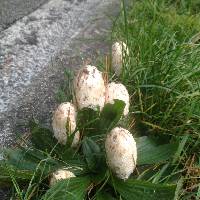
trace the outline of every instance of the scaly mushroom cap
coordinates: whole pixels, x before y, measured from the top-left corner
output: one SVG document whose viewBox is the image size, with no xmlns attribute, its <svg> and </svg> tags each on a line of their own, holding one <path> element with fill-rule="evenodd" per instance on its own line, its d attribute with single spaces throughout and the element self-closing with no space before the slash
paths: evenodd
<svg viewBox="0 0 200 200">
<path fill-rule="evenodd" d="M 63 169 L 60 169 L 58 170 L 52 174 L 51 178 L 50 179 L 49 185 L 52 186 L 58 182 L 59 180 L 68 179 L 75 177 L 76 177 L 73 173 L 67 170 Z"/>
<path fill-rule="evenodd" d="M 121 179 L 126 180 L 134 170 L 136 166 L 137 156 L 137 150 L 136 143 L 132 135 L 129 131 L 125 129 L 120 127 L 116 127 L 108 134 L 105 143 L 105 147 L 107 159 L 107 163 L 111 170 L 115 173 L 117 177 Z"/>
<path fill-rule="evenodd" d="M 129 99 L 129 95 L 127 90 L 125 86 L 124 85 L 119 83 L 120 84 L 113 82 L 112 82 L 108 84 L 106 92 L 106 103 L 110 103 L 112 104 L 114 103 L 114 99 L 116 99 L 124 101 L 125 105 L 124 111 L 124 115 L 127 115 L 129 112 L 129 104 L 130 106 Z"/>
<path fill-rule="evenodd" d="M 86 107 L 94 109 L 99 106 L 101 111 L 102 107 L 103 108 L 105 101 L 105 86 L 102 74 L 95 66 L 87 65 L 80 69 L 75 79 L 74 85 L 75 93 L 75 98 L 79 109 L 80 108 L 81 109 Z"/>
<path fill-rule="evenodd" d="M 120 41 L 121 42 L 115 42 L 112 46 L 112 65 L 113 69 L 117 76 L 118 76 L 122 73 L 123 61 L 124 57 L 129 55 L 129 51 L 127 46 L 124 42 Z"/>
<path fill-rule="evenodd" d="M 70 102 L 67 102 L 60 104 L 54 113 L 52 121 L 52 125 L 54 133 L 55 138 L 59 141 L 58 142 L 64 145 L 66 144 L 67 140 L 67 134 L 70 134 L 74 132 L 76 128 L 76 116 L 77 114 L 76 109 L 73 104 L 70 103 Z M 80 140 L 80 133 L 78 132 L 76 132 L 74 138 L 74 142 L 73 140 L 72 146 L 76 146 L 78 142 L 78 137 Z"/>
</svg>

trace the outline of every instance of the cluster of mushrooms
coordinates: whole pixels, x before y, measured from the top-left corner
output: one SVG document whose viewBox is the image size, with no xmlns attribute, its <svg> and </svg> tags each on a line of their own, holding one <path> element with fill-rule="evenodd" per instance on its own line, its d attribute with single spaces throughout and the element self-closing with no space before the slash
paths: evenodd
<svg viewBox="0 0 200 200">
<path fill-rule="evenodd" d="M 65 102 L 59 105 L 53 116 L 52 124 L 54 136 L 60 144 L 66 145 L 68 134 L 74 134 L 73 141 L 71 145 L 72 148 L 76 147 L 80 142 L 81 136 L 78 131 L 74 133 L 76 126 L 77 109 L 89 108 L 93 109 L 100 108 L 100 112 L 106 103 L 110 103 L 113 104 L 115 99 L 121 100 L 125 102 L 125 107 L 122 115 L 126 116 L 129 112 L 129 95 L 126 87 L 122 84 L 113 82 L 106 84 L 103 78 L 103 74 L 95 66 L 85 65 L 78 72 L 74 80 L 74 105 L 70 102 Z M 107 165 L 116 176 L 121 179 L 126 180 L 134 170 L 136 166 L 137 156 L 137 152 L 136 143 L 131 133 L 127 130 L 121 127 L 115 127 L 107 134 L 105 142 L 105 148 Z M 124 55 L 128 55 L 129 53 L 127 46 L 124 42 L 115 42 L 112 46 L 112 66 L 115 74 L 119 76 L 122 72 L 123 59 Z M 64 179 L 68 179 L 76 176 L 67 169 L 60 169 L 52 174 L 50 181 L 51 186 L 55 184 L 59 180 Z"/>
</svg>

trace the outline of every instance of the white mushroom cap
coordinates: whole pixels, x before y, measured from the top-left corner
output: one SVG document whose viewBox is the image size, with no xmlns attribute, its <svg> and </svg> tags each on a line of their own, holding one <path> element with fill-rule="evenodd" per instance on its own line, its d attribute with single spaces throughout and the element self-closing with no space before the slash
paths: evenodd
<svg viewBox="0 0 200 200">
<path fill-rule="evenodd" d="M 130 106 L 129 100 L 129 96 L 128 92 L 126 88 L 123 84 L 119 83 L 112 82 L 107 85 L 106 98 L 106 103 L 110 103 L 112 104 L 114 103 L 114 99 L 116 99 L 124 101 L 125 105 L 124 111 L 124 115 L 127 115 L 129 112 L 129 104 Z"/>
<path fill-rule="evenodd" d="M 75 98 L 77 102 L 78 108 L 82 109 L 86 107 L 94 109 L 99 106 L 101 110 L 102 109 L 104 105 L 105 101 L 105 86 L 102 74 L 95 66 L 87 65 L 80 69 L 76 77 L 74 84 L 75 94 Z"/>
<path fill-rule="evenodd" d="M 75 131 L 76 127 L 76 116 L 77 114 L 75 106 L 69 102 L 65 102 L 65 103 L 60 104 L 54 113 L 52 121 L 52 125 L 54 133 L 55 138 L 59 141 L 58 142 L 65 145 L 67 141 L 67 134 L 73 133 Z M 78 132 L 76 132 L 74 138 L 74 140 L 72 144 L 73 145 L 77 144 L 77 138 L 80 138 L 80 133 Z"/>
<path fill-rule="evenodd" d="M 111 170 L 115 173 L 117 177 L 121 179 L 126 180 L 134 170 L 136 166 L 137 156 L 137 150 L 136 143 L 131 133 L 127 130 L 120 127 L 116 127 L 108 134 L 105 143 L 105 147 L 107 159 L 107 163 Z"/>
<path fill-rule="evenodd" d="M 120 41 L 119 42 L 115 42 L 112 46 L 112 65 L 113 69 L 117 76 L 119 76 L 122 72 L 123 62 L 123 58 L 124 60 L 125 56 L 129 55 L 129 50 L 127 46 L 124 42 Z"/>
<path fill-rule="evenodd" d="M 52 186 L 60 180 L 74 178 L 72 177 L 76 177 L 73 173 L 68 170 L 64 169 L 60 169 L 58 170 L 52 174 L 51 178 L 50 179 L 49 185 Z"/>
</svg>

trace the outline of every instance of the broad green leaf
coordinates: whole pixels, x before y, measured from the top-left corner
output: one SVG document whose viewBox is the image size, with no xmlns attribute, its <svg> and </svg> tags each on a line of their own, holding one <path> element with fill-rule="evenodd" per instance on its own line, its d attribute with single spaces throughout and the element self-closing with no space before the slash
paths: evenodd
<svg viewBox="0 0 200 200">
<path fill-rule="evenodd" d="M 35 122 L 31 122 L 30 126 L 31 128 L 31 142 L 34 147 L 43 151 L 50 153 L 54 153 L 58 154 L 63 151 L 62 150 L 64 146 L 59 144 L 58 143 L 58 142 L 53 135 L 53 132 L 50 130 L 46 128 L 42 127 L 36 123 Z"/>
<path fill-rule="evenodd" d="M 119 100 L 114 100 L 114 104 L 109 104 L 111 103 L 106 104 L 100 114 L 99 110 L 94 110 L 89 108 L 85 108 L 79 111 L 78 112 L 78 118 L 77 116 L 78 121 L 78 125 L 79 131 L 83 133 L 84 136 L 93 136 L 102 134 L 106 134 L 108 130 L 112 129 L 119 121 L 120 120 L 124 110 L 125 104 L 123 101 Z"/>
<path fill-rule="evenodd" d="M 12 173 L 14 178 L 18 181 L 25 182 L 23 181 L 30 180 L 32 178 L 33 174 L 33 172 L 28 170 L 20 170 L 15 168 L 14 166 L 10 166 L 4 162 L 5 163 L 1 162 L 0 163 L 0 184 L 1 188 L 3 186 L 8 186 L 12 181 L 10 175 Z"/>
<path fill-rule="evenodd" d="M 62 165 L 57 161 L 50 157 L 48 157 L 48 155 L 38 150 L 34 149 L 9 149 L 5 150 L 6 159 L 6 163 L 10 165 L 12 165 L 16 168 L 20 170 L 28 170 L 35 171 L 36 169 L 41 170 L 45 170 L 43 171 L 47 173 L 53 169 L 57 168 Z"/>
<path fill-rule="evenodd" d="M 119 100 L 115 99 L 117 100 L 114 100 L 114 104 L 111 104 L 109 103 L 105 105 L 100 115 L 100 120 L 101 128 L 106 131 L 111 129 L 118 123 L 121 118 L 122 117 L 125 106 L 125 103 L 123 101 Z"/>
<path fill-rule="evenodd" d="M 74 178 L 63 180 L 60 181 L 50 188 L 46 193 L 41 199 L 42 200 L 83 200 L 86 194 L 87 190 L 91 183 L 90 178 L 88 177 L 79 177 L 75 178 Z"/>
<path fill-rule="evenodd" d="M 33 171 L 37 168 L 36 167 L 40 161 L 41 159 L 42 158 L 38 159 L 36 157 L 37 154 L 34 155 L 36 156 L 33 156 L 29 154 L 31 150 L 24 151 L 21 149 L 6 149 L 5 151 L 6 159 L 6 163 L 15 167 L 20 170 L 28 170 Z"/>
<path fill-rule="evenodd" d="M 90 108 L 84 108 L 78 111 L 77 120 L 77 125 L 80 132 L 85 136 L 87 135 L 87 136 L 91 135 L 92 136 L 100 134 L 100 129 L 101 131 L 99 120 L 99 110 L 94 110 Z"/>
<path fill-rule="evenodd" d="M 138 165 L 151 164 L 163 162 L 170 159 L 175 153 L 178 147 L 178 145 L 177 143 L 173 143 L 161 145 L 157 145 L 153 140 L 146 136 L 142 137 L 136 138 L 137 149 L 138 153 L 138 162 L 137 160 Z"/>
<path fill-rule="evenodd" d="M 31 128 L 31 141 L 34 147 L 51 155 L 52 156 L 60 159 L 67 162 L 70 160 L 78 160 L 80 159 L 75 156 L 75 153 L 76 149 L 71 148 L 71 143 L 69 142 L 73 140 L 73 135 L 72 135 L 68 138 L 68 142 L 66 145 L 62 145 L 58 143 L 58 142 L 53 135 L 52 131 L 46 128 L 42 127 L 35 123 L 32 123 Z"/>
<path fill-rule="evenodd" d="M 85 137 L 84 138 L 82 142 L 82 147 L 83 153 L 85 157 L 88 167 L 90 170 L 94 170 L 99 166 L 101 165 L 101 154 L 102 156 L 100 148 L 91 138 Z"/>
<path fill-rule="evenodd" d="M 49 153 L 54 149 L 56 150 L 55 147 L 58 149 L 59 144 L 56 144 L 59 142 L 53 137 L 53 133 L 48 129 L 40 127 L 39 127 L 35 129 L 31 132 L 31 141 L 34 147 L 36 147 L 38 149 L 45 151 Z"/>
<path fill-rule="evenodd" d="M 176 186 L 174 185 L 152 184 L 154 183 L 152 183 L 143 181 L 132 179 L 131 178 L 126 181 L 124 181 L 114 178 L 113 181 L 115 188 L 119 193 L 125 200 L 150 200 L 148 199 L 155 200 L 173 200 L 175 193 Z"/>
<path fill-rule="evenodd" d="M 86 165 L 86 163 L 79 157 L 81 156 L 75 156 L 73 159 L 71 154 L 70 156 L 71 151 L 67 153 L 69 154 L 65 154 L 66 158 L 63 161 L 55 159 L 49 155 L 43 152 L 36 149 L 25 149 L 21 148 L 23 149 L 13 149 L 15 150 L 8 149 L 5 151 L 7 160 L 6 158 L 5 162 L 8 164 L 19 170 L 28 170 L 34 172 L 37 170 L 38 173 L 43 173 L 41 174 L 47 175 L 51 172 L 57 170 L 55 169 L 61 168 L 70 167 L 74 174 L 79 175 L 79 174 L 83 174 L 87 172 Z"/>
</svg>

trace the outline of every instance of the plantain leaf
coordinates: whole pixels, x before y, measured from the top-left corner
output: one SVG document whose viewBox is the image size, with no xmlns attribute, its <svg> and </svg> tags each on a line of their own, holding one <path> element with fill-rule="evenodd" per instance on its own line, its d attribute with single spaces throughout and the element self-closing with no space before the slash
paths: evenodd
<svg viewBox="0 0 200 200">
<path fill-rule="evenodd" d="M 76 153 L 75 155 L 76 149 L 71 148 L 71 143 L 69 142 L 73 140 L 73 135 L 69 136 L 68 138 L 68 142 L 66 145 L 62 145 L 58 143 L 58 142 L 53 136 L 53 135 L 52 131 L 46 128 L 40 126 L 36 123 L 32 122 L 31 127 L 31 140 L 32 144 L 35 149 L 38 149 L 52 156 L 60 159 L 67 162 L 70 160 L 80 160 L 80 157 L 79 159 Z"/>
<path fill-rule="evenodd" d="M 116 99 L 114 100 L 114 104 L 111 104 L 109 103 L 105 105 L 100 115 L 100 120 L 101 128 L 105 131 L 112 129 L 119 121 L 121 118 L 122 117 L 125 106 L 125 103 L 123 101 Z"/>
<path fill-rule="evenodd" d="M 40 151 L 35 149 L 26 149 L 20 148 L 22 149 L 9 149 L 5 150 L 5 154 L 6 158 L 5 161 L 6 165 L 12 166 L 14 170 L 24 171 L 28 171 L 32 172 L 32 173 L 37 171 L 37 174 L 41 174 L 41 172 L 44 176 L 48 175 L 48 173 L 53 171 L 58 168 L 60 168 L 63 164 L 54 159 L 43 152 Z"/>
<path fill-rule="evenodd" d="M 80 178 L 75 177 L 77 178 L 72 178 L 60 181 L 50 188 L 46 193 L 41 199 L 42 200 L 79 200 L 83 200 L 86 194 L 87 190 L 91 183 L 91 182 L 89 177 L 78 177 Z"/>
<path fill-rule="evenodd" d="M 90 135 L 92 136 L 97 135 L 99 134 L 101 129 L 100 130 L 99 115 L 99 110 L 94 110 L 90 108 L 84 108 L 80 110 L 79 109 L 77 116 L 77 124 L 79 131 L 85 135 L 89 136 Z"/>
<path fill-rule="evenodd" d="M 173 200 L 174 198 L 176 186 L 174 185 L 152 184 L 154 183 L 152 183 L 143 181 L 132 179 L 131 178 L 126 181 L 125 182 L 116 178 L 113 178 L 113 183 L 115 187 L 115 188 L 119 193 L 125 200 L 150 200 L 148 199 L 155 200 Z"/>
<path fill-rule="evenodd" d="M 100 158 L 102 158 L 102 154 L 100 148 L 97 143 L 94 142 L 91 138 L 85 137 L 84 138 L 82 142 L 82 147 L 83 153 L 85 157 L 88 167 L 90 170 L 94 170 L 98 168 L 101 164 L 102 159 Z"/>
<path fill-rule="evenodd" d="M 86 173 L 87 169 L 86 168 L 86 164 L 82 158 L 78 155 L 74 156 L 75 157 L 72 156 L 70 150 L 67 155 L 66 153 L 62 156 L 67 156 L 62 161 L 55 158 L 46 153 L 33 148 L 34 149 L 26 149 L 20 148 L 22 149 L 13 149 L 15 150 L 9 149 L 5 150 L 6 159 L 5 160 L 6 164 L 10 165 L 19 170 L 28 170 L 34 173 L 36 169 L 38 173 L 42 173 L 44 176 L 49 174 L 50 172 L 54 171 L 59 168 L 70 167 L 73 172 L 77 175 Z"/>
<path fill-rule="evenodd" d="M 31 122 L 30 124 L 31 138 L 31 142 L 33 146 L 37 149 L 50 153 L 50 152 L 52 153 L 59 154 L 61 151 L 62 153 L 63 145 L 58 144 L 58 142 L 54 136 L 53 138 L 53 133 L 50 129 L 43 127 L 42 127 L 38 124 L 34 122 Z"/>
<path fill-rule="evenodd" d="M 85 135 L 89 136 L 93 136 L 102 134 L 106 134 L 108 130 L 112 129 L 119 121 L 120 120 L 124 110 L 125 104 L 123 101 L 115 99 L 113 104 L 109 103 L 105 105 L 103 109 L 100 114 L 99 110 L 94 110 L 90 108 L 84 108 L 79 111 L 78 110 L 78 115 L 77 119 L 78 123 L 77 122 L 79 131 Z"/>
<path fill-rule="evenodd" d="M 170 159 L 175 153 L 178 147 L 178 143 L 173 143 L 161 145 L 157 145 L 152 139 L 146 136 L 142 137 L 136 138 L 137 149 L 138 153 L 138 162 L 137 160 L 138 165 L 150 164 L 159 163 L 163 162 Z"/>
<path fill-rule="evenodd" d="M 33 172 L 28 170 L 20 170 L 16 168 L 13 166 L 9 165 L 4 162 L 0 162 L 0 187 L 7 186 L 11 184 L 12 182 L 10 175 L 11 174 L 12 174 L 14 178 L 18 181 L 25 182 L 23 181 L 30 180 L 32 178 L 33 174 Z"/>
</svg>

